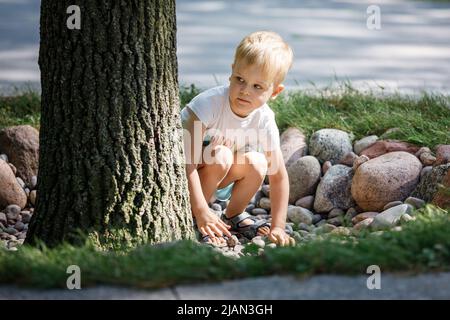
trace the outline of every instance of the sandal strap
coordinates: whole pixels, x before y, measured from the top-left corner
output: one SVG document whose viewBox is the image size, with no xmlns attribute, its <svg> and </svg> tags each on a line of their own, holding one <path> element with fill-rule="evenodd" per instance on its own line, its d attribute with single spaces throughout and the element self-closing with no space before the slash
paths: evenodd
<svg viewBox="0 0 450 320">
<path fill-rule="evenodd" d="M 248 213 L 244 211 L 244 212 L 241 213 L 231 218 L 227 218 L 225 214 L 223 214 L 224 221 L 225 220 L 231 222 L 232 225 L 235 226 L 239 226 L 239 223 L 249 218 L 253 220 L 254 222 L 254 217 L 252 216 Z"/>
</svg>

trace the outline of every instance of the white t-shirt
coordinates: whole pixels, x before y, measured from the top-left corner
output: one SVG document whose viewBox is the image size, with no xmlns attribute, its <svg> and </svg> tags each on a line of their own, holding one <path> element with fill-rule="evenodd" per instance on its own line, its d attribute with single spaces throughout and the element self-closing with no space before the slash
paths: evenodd
<svg viewBox="0 0 450 320">
<path fill-rule="evenodd" d="M 198 95 L 182 109 L 181 114 L 182 121 L 188 118 L 188 108 L 194 113 L 205 126 L 206 130 L 204 140 L 209 140 L 214 136 L 220 136 L 230 140 L 233 144 L 233 151 L 241 150 L 262 152 L 267 151 L 274 151 L 280 147 L 279 131 L 275 121 L 275 117 L 274 113 L 266 103 L 245 117 L 240 117 L 234 113 L 231 109 L 229 101 L 229 86 L 218 86 L 205 91 Z"/>
</svg>

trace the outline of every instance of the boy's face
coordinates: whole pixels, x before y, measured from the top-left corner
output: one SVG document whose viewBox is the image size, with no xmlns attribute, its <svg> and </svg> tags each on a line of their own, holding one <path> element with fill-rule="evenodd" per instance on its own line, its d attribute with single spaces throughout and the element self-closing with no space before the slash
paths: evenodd
<svg viewBox="0 0 450 320">
<path fill-rule="evenodd" d="M 234 113 L 241 117 L 245 117 L 254 110 L 262 106 L 271 98 L 275 98 L 284 88 L 283 84 L 275 85 L 273 79 L 268 79 L 262 72 L 261 68 L 255 65 L 250 65 L 238 62 L 232 65 L 232 74 L 230 78 L 230 92 L 229 90 L 230 105 Z"/>
</svg>

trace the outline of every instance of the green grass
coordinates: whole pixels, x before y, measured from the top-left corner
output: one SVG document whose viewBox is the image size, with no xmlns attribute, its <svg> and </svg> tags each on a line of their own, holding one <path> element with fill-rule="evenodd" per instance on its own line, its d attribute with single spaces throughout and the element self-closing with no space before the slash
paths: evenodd
<svg viewBox="0 0 450 320">
<path fill-rule="evenodd" d="M 69 265 L 78 265 L 81 270 L 82 287 L 98 284 L 108 284 L 130 286 L 145 288 L 159 288 L 177 284 L 203 282 L 278 274 L 287 274 L 301 276 L 324 273 L 341 274 L 364 274 L 369 265 L 378 265 L 383 272 L 414 273 L 428 271 L 448 271 L 450 267 L 450 213 L 429 205 L 416 212 L 417 219 L 403 225 L 403 231 L 387 231 L 380 235 L 365 233 L 349 237 L 334 235 L 328 235 L 321 239 L 299 244 L 295 247 L 285 248 L 266 249 L 263 256 L 246 256 L 236 261 L 221 255 L 208 247 L 185 241 L 157 246 L 144 246 L 128 251 L 100 251 L 89 245 L 77 248 L 69 245 L 63 245 L 53 249 L 23 246 L 16 253 L 0 249 L 0 283 L 14 283 L 19 285 L 49 288 L 54 287 L 65 287 L 68 275 L 66 271 Z"/>
<path fill-rule="evenodd" d="M 297 91 L 281 95 L 274 101 L 270 105 L 276 114 L 277 122 L 281 131 L 290 126 L 298 127 L 309 137 L 314 131 L 324 128 L 334 128 L 352 132 L 356 139 L 373 134 L 380 136 L 388 129 L 395 128 L 400 129 L 386 138 L 401 140 L 433 148 L 438 144 L 450 144 L 450 96 L 439 94 L 431 94 L 424 92 L 418 97 L 397 94 L 389 95 L 383 95 L 372 93 L 363 93 L 353 88 L 347 83 L 340 83 L 337 89 L 325 88 L 312 93 Z M 20 124 L 29 124 L 39 129 L 40 111 L 40 96 L 31 90 L 12 97 L 0 97 L 0 128 Z M 193 85 L 180 87 L 180 96 L 181 106 L 185 105 L 202 90 Z"/>
<path fill-rule="evenodd" d="M 6 127 L 10 126 L 27 124 L 39 129 L 40 115 L 40 96 L 36 92 L 30 91 L 24 91 L 26 92 L 21 92 L 14 96 L 0 96 L 0 129 Z"/>
<path fill-rule="evenodd" d="M 374 134 L 380 136 L 389 128 L 398 128 L 399 130 L 385 138 L 397 139 L 419 145 L 433 148 L 438 144 L 450 144 L 450 97 L 445 95 L 424 93 L 419 97 L 414 97 L 397 94 L 382 96 L 371 93 L 363 93 L 347 85 L 343 85 L 339 90 L 327 89 L 307 94 L 300 91 L 281 96 L 271 103 L 271 107 L 276 114 L 277 123 L 281 131 L 290 126 L 299 127 L 308 137 L 315 131 L 322 128 L 334 128 L 343 130 L 354 134 L 355 139 L 359 139 L 365 136 Z"/>
</svg>

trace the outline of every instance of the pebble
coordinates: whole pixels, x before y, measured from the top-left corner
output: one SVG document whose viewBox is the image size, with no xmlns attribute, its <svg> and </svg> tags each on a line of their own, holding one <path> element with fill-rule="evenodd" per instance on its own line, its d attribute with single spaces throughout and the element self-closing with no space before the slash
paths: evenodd
<svg viewBox="0 0 450 320">
<path fill-rule="evenodd" d="M 295 202 L 295 206 L 299 206 L 305 208 L 312 211 L 315 197 L 311 195 L 310 196 L 306 196 L 299 199 Z"/>
<path fill-rule="evenodd" d="M 423 207 L 424 205 L 425 207 L 425 201 L 421 199 L 413 197 L 409 197 L 403 202 L 406 204 L 412 205 L 414 208 L 418 209 Z"/>
<path fill-rule="evenodd" d="M 341 226 L 343 222 L 343 216 L 337 216 L 339 217 L 335 217 L 327 220 L 327 223 L 333 225 L 337 227 Z"/>
<path fill-rule="evenodd" d="M 269 210 L 271 209 L 271 203 L 270 199 L 266 197 L 262 197 L 259 202 L 259 207 L 264 209 Z"/>
<path fill-rule="evenodd" d="M 3 161 L 8 162 L 8 158 L 6 154 L 0 154 L 0 159 L 5 160 Z"/>
<path fill-rule="evenodd" d="M 313 217 L 312 222 L 313 224 L 317 224 L 318 222 L 322 220 L 322 216 L 319 214 L 314 214 Z"/>
<path fill-rule="evenodd" d="M 213 203 L 211 206 L 211 210 L 212 209 L 216 211 L 222 211 L 222 207 L 221 205 L 217 203 Z"/>
<path fill-rule="evenodd" d="M 32 176 L 31 180 L 31 184 L 30 186 L 32 190 L 36 188 L 37 184 L 37 176 Z"/>
<path fill-rule="evenodd" d="M 265 196 L 265 197 L 269 197 L 270 199 L 270 185 L 268 184 L 266 184 L 262 186 L 261 190 L 262 192 Z"/>
<path fill-rule="evenodd" d="M 29 223 L 31 219 L 31 215 L 30 211 L 22 211 L 21 214 L 22 218 L 22 222 L 26 224 L 27 223 Z"/>
<path fill-rule="evenodd" d="M 23 222 L 19 221 L 14 225 L 14 227 L 15 229 L 20 232 L 21 231 L 24 229 L 25 225 Z"/>
<path fill-rule="evenodd" d="M 401 201 L 392 201 L 394 202 L 390 202 L 386 204 L 383 208 L 383 212 L 384 211 L 392 207 L 397 206 L 403 204 L 403 202 Z"/>
<path fill-rule="evenodd" d="M 245 211 L 249 213 L 252 213 L 252 210 L 255 209 L 255 205 L 254 204 L 250 204 L 246 207 Z"/>
<path fill-rule="evenodd" d="M 4 211 L 6 214 L 8 220 L 17 220 L 19 217 L 21 210 L 22 209 L 18 206 L 13 204 L 12 205 L 8 205 L 4 210 Z"/>
<path fill-rule="evenodd" d="M 268 215 L 268 211 L 264 209 L 260 208 L 256 208 L 254 209 L 253 209 L 251 213 L 253 214 L 251 215 Z"/>
<path fill-rule="evenodd" d="M 252 239 L 252 243 L 259 247 L 260 248 L 264 248 L 265 246 L 265 241 L 263 240 L 259 237 L 256 237 Z"/>
<path fill-rule="evenodd" d="M 34 191 L 31 191 L 29 197 L 30 201 L 33 206 L 35 205 L 36 197 L 36 190 L 32 190 Z"/>
<path fill-rule="evenodd" d="M 335 208 L 333 209 L 329 212 L 328 217 L 329 219 L 337 217 L 342 216 L 344 215 L 344 211 L 343 210 L 338 208 Z"/>
<path fill-rule="evenodd" d="M 15 235 L 17 232 L 17 230 L 16 229 L 12 227 L 9 227 L 4 230 L 4 231 L 9 234 L 11 235 Z"/>
</svg>

